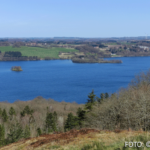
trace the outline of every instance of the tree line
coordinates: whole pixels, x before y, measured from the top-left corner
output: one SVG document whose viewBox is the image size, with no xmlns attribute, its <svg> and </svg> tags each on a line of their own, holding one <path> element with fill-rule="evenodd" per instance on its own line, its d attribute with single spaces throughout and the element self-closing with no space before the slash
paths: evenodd
<svg viewBox="0 0 150 150">
<path fill-rule="evenodd" d="M 21 57 L 22 55 L 22 53 L 18 51 L 7 51 L 9 52 L 5 52 L 4 57 Z"/>
<path fill-rule="evenodd" d="M 24 108 L 20 113 L 20 119 L 22 120 L 26 119 L 26 123 L 24 126 L 16 119 L 17 115 L 18 112 L 12 107 L 11 106 L 8 112 L 7 112 L 5 108 L 3 109 L 0 108 L 0 146 L 2 146 L 6 145 L 10 143 L 16 142 L 21 139 L 23 138 L 27 138 L 31 137 L 33 130 L 32 132 L 32 128 L 36 129 L 36 136 L 40 136 L 42 134 L 47 134 L 55 132 L 59 132 L 63 130 L 60 129 L 58 118 L 59 119 L 56 111 L 52 111 L 48 106 L 46 116 L 44 120 L 44 122 L 39 122 L 42 124 L 39 126 L 36 125 L 36 121 L 33 114 L 34 112 L 35 111 L 28 106 L 28 105 L 24 107 Z M 94 96 L 95 98 L 94 91 L 93 91 L 89 94 L 88 99 L 89 97 L 87 104 L 86 104 L 84 109 L 83 109 L 79 107 L 77 110 L 76 115 L 73 115 L 73 113 L 68 113 L 66 120 L 63 126 L 64 130 L 63 128 L 64 131 L 68 131 L 74 128 L 78 128 L 78 129 L 83 127 L 83 122 L 85 118 L 86 112 L 87 114 L 90 110 L 91 111 L 94 101 Z M 104 99 L 109 97 L 108 93 L 102 93 L 100 98 L 97 97 L 97 101 L 100 102 Z"/>
<path fill-rule="evenodd" d="M 19 59 L 19 61 L 34 60 L 40 60 L 40 58 L 36 56 L 28 56 L 30 57 L 26 56 L 22 56 L 22 53 L 18 51 L 7 51 L 9 52 L 5 52 L 3 57 L 2 60 L 3 61 L 18 61 Z"/>
</svg>

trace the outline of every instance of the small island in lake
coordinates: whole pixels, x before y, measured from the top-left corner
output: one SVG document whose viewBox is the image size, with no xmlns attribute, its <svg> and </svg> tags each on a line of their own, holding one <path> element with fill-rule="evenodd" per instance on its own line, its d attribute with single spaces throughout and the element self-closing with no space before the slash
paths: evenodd
<svg viewBox="0 0 150 150">
<path fill-rule="evenodd" d="M 19 66 L 14 66 L 16 67 L 12 67 L 11 70 L 14 71 L 23 71 L 21 67 Z"/>
</svg>

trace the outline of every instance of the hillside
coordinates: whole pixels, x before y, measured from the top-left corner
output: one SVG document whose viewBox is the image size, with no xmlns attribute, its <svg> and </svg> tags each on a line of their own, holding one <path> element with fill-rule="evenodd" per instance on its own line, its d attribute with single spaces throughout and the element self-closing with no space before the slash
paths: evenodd
<svg viewBox="0 0 150 150">
<path fill-rule="evenodd" d="M 128 148 L 125 148 L 125 140 L 126 142 L 133 141 L 140 141 L 144 143 L 144 150 L 145 150 L 149 149 L 145 146 L 147 141 L 149 140 L 150 134 L 150 133 L 146 133 L 142 131 L 117 131 L 113 132 L 109 131 L 103 131 L 92 129 L 83 129 L 79 130 L 72 130 L 68 132 L 64 133 L 59 133 L 46 135 L 42 135 L 38 137 L 35 138 L 23 139 L 15 143 L 0 148 L 0 150 L 128 150 Z M 141 149 L 139 148 L 129 148 L 135 150 Z"/>
</svg>

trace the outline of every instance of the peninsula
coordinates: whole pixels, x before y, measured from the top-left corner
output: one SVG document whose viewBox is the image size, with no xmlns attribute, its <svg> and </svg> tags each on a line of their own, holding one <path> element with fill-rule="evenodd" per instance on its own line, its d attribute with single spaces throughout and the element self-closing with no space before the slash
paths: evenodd
<svg viewBox="0 0 150 150">
<path fill-rule="evenodd" d="M 104 60 L 103 58 L 91 57 L 73 57 L 72 60 L 73 63 L 122 63 L 122 61 L 120 60 Z"/>
</svg>

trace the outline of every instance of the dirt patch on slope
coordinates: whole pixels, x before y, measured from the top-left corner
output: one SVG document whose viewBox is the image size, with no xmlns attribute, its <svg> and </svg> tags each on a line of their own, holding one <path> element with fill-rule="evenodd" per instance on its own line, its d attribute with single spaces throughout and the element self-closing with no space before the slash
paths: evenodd
<svg viewBox="0 0 150 150">
<path fill-rule="evenodd" d="M 51 142 L 59 142 L 63 140 L 66 142 L 64 143 L 68 143 L 72 141 L 74 141 L 72 140 L 80 135 L 83 135 L 91 133 L 97 133 L 101 132 L 99 130 L 91 129 L 82 129 L 80 130 L 72 130 L 68 132 L 63 133 L 59 133 L 48 135 L 43 135 L 39 137 L 45 137 L 45 139 L 39 140 L 37 142 L 31 143 L 31 146 L 35 148 L 36 147 L 38 147 Z"/>
</svg>

